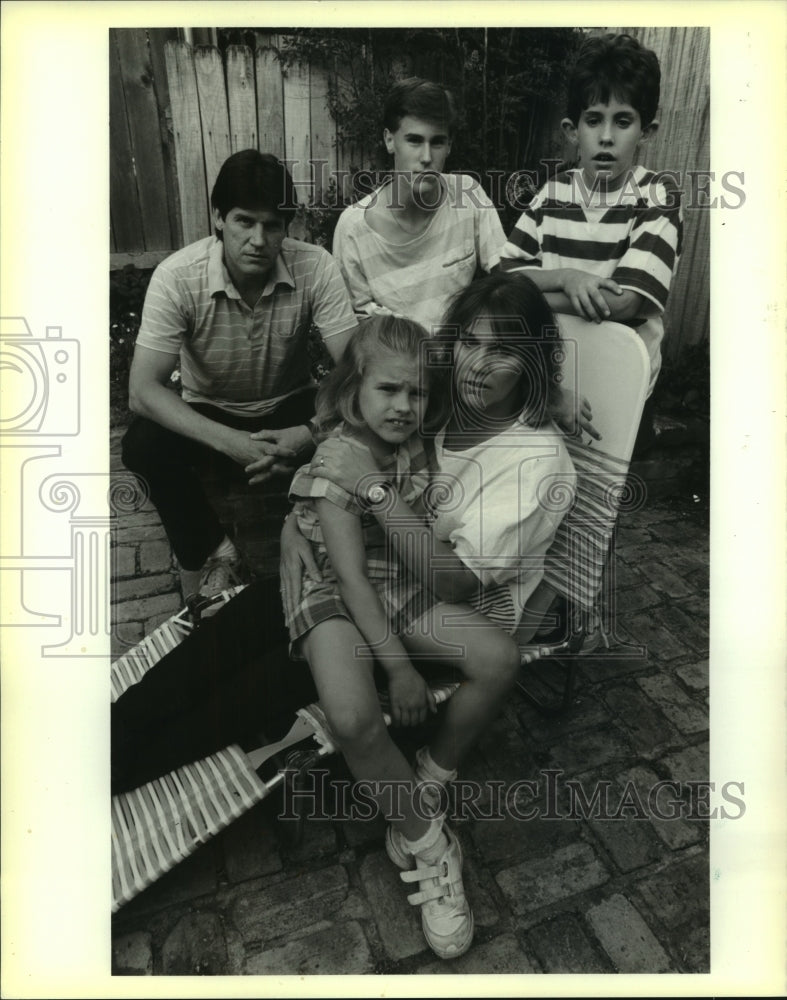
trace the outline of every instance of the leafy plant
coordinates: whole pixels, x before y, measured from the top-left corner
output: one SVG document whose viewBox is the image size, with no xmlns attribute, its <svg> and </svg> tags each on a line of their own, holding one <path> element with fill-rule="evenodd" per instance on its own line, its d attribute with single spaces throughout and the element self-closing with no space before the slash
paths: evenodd
<svg viewBox="0 0 787 1000">
<path fill-rule="evenodd" d="M 353 169 L 384 169 L 390 165 L 382 140 L 382 107 L 392 84 L 406 75 L 417 75 L 442 82 L 454 92 L 461 113 L 449 163 L 453 170 L 476 173 L 502 213 L 508 212 L 504 192 L 509 179 L 521 171 L 541 172 L 543 159 L 560 159 L 562 143 L 555 128 L 563 111 L 563 95 L 569 67 L 582 33 L 574 28 L 477 28 L 312 29 L 303 27 L 286 31 L 279 56 L 285 67 L 299 61 L 322 66 L 328 71 L 330 109 L 337 126 L 338 141 L 348 150 Z M 513 225 L 522 203 L 503 222 Z"/>
<path fill-rule="evenodd" d="M 124 268 L 110 272 L 110 355 L 109 359 L 110 377 L 110 418 L 113 425 L 126 423 L 130 415 L 128 407 L 128 380 L 135 342 L 139 329 L 144 299 L 153 269 L 139 269 L 129 263 Z"/>
</svg>

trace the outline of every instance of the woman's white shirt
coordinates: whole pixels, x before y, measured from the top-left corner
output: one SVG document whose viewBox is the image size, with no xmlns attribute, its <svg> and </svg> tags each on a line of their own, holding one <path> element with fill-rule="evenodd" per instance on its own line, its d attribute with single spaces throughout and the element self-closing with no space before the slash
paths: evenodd
<svg viewBox="0 0 787 1000">
<path fill-rule="evenodd" d="M 543 577 L 544 559 L 573 495 L 576 475 L 561 433 L 551 424 L 536 429 L 518 420 L 514 425 L 483 442 L 457 451 L 444 448 L 445 432 L 440 432 L 435 441 L 437 463 L 440 471 L 433 486 L 436 515 L 433 528 L 437 537 L 452 546 L 456 555 L 476 574 L 485 589 L 507 588 L 514 609 L 503 612 L 508 619 L 513 612 L 514 620 L 500 623 L 509 630 L 516 628 L 525 604 Z"/>
</svg>

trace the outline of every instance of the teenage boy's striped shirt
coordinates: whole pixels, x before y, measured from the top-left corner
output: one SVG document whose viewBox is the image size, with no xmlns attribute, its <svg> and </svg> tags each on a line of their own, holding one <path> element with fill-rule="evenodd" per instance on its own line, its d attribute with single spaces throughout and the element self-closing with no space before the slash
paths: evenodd
<svg viewBox="0 0 787 1000">
<path fill-rule="evenodd" d="M 672 278 L 681 252 L 682 220 L 679 191 L 642 166 L 636 166 L 620 190 L 609 192 L 598 190 L 587 193 L 578 169 L 560 172 L 537 193 L 516 224 L 501 254 L 501 267 L 506 270 L 536 268 L 548 269 L 573 268 L 615 280 L 621 287 L 638 293 L 650 304 L 644 316 L 626 322 L 636 328 L 646 344 L 651 362 L 651 392 L 661 366 L 662 314 L 666 304 Z"/>
<path fill-rule="evenodd" d="M 476 179 L 465 174 L 442 174 L 445 198 L 434 212 L 425 231 L 393 244 L 370 228 L 366 220 L 366 211 L 380 195 L 376 191 L 347 207 L 338 219 L 333 242 L 333 252 L 349 290 L 355 312 L 361 318 L 380 313 L 403 315 L 422 324 L 430 333 L 441 323 L 451 298 L 470 284 L 478 271 L 490 272 L 497 264 L 506 238 L 496 209 Z"/>
</svg>

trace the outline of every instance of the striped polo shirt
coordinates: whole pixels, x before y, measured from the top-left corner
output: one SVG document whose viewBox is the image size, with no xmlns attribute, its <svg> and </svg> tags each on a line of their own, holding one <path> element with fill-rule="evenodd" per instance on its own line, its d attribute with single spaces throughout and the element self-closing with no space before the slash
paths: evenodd
<svg viewBox="0 0 787 1000">
<path fill-rule="evenodd" d="M 402 315 L 421 323 L 430 332 L 441 322 L 452 297 L 471 283 L 478 269 L 488 272 L 496 265 L 505 241 L 505 234 L 494 206 L 478 182 L 470 175 L 442 174 L 445 197 L 433 214 L 425 231 L 401 244 L 388 242 L 368 225 L 364 214 L 379 194 L 374 192 L 346 208 L 340 216 L 334 234 L 333 251 L 350 293 L 354 310 L 361 317 L 381 312 Z"/>
<path fill-rule="evenodd" d="M 560 172 L 543 186 L 518 220 L 501 254 L 501 267 L 505 270 L 535 268 L 552 269 L 573 268 L 614 279 L 621 287 L 638 293 L 650 304 L 642 316 L 625 322 L 637 329 L 647 347 L 651 363 L 650 392 L 654 385 L 661 365 L 662 317 L 672 279 L 681 252 L 682 218 L 679 191 L 661 180 L 658 175 L 637 165 L 620 190 L 608 192 L 599 189 L 588 193 L 581 179 L 581 169 Z"/>
<path fill-rule="evenodd" d="M 184 401 L 209 403 L 233 414 L 255 416 L 270 413 L 285 399 L 311 385 L 306 336 L 313 321 L 324 340 L 354 328 L 357 324 L 341 274 L 329 253 L 322 248 L 286 237 L 264 289 L 254 308 L 246 305 L 224 266 L 223 243 L 213 235 L 188 246 L 168 257 L 154 271 L 147 291 L 137 343 L 149 349 L 179 356 Z"/>
</svg>

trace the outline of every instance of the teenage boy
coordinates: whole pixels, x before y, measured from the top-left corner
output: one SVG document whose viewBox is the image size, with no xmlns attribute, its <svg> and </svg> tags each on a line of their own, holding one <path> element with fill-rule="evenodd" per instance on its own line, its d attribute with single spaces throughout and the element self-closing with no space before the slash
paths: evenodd
<svg viewBox="0 0 787 1000">
<path fill-rule="evenodd" d="M 595 322 L 614 320 L 634 327 L 643 339 L 649 353 L 651 368 L 648 396 L 634 451 L 637 457 L 655 442 L 651 394 L 661 367 L 662 315 L 681 248 L 682 222 L 678 191 L 661 182 L 656 174 L 632 163 L 641 144 L 654 135 L 659 125 L 655 119 L 660 95 L 660 69 L 657 56 L 630 36 L 609 34 L 589 37 L 582 46 L 568 88 L 568 117 L 561 122 L 564 132 L 579 152 L 579 167 L 558 173 L 537 193 L 517 223 L 500 257 L 503 269 L 524 269 L 543 291 L 554 312 L 577 315 Z"/>
<path fill-rule="evenodd" d="M 123 439 L 123 464 L 145 479 L 181 569 L 186 597 L 195 592 L 208 597 L 240 580 L 241 558 L 205 495 L 199 473 L 207 463 L 215 474 L 227 480 L 243 475 L 252 484 L 297 467 L 314 448 L 309 423 L 314 413 L 315 388 L 309 376 L 307 334 L 313 321 L 335 361 L 339 358 L 357 323 L 336 262 L 324 249 L 288 238 L 285 231 L 297 208 L 292 178 L 284 165 L 271 155 L 248 149 L 231 155 L 220 168 L 211 196 L 215 234 L 191 244 L 166 259 L 153 273 L 146 297 L 130 375 L 130 407 L 137 415 Z M 182 397 L 166 385 L 179 359 Z"/>
<path fill-rule="evenodd" d="M 340 215 L 334 235 L 333 252 L 349 289 L 355 313 L 361 317 L 382 311 L 404 315 L 423 324 L 430 331 L 441 322 L 450 298 L 469 284 L 478 272 L 489 272 L 497 263 L 506 239 L 497 212 L 478 182 L 468 175 L 442 173 L 451 148 L 457 117 L 452 94 L 440 84 L 414 77 L 399 81 L 388 94 L 383 111 L 383 136 L 387 152 L 393 156 L 393 174 L 380 188 L 346 208 Z"/>
</svg>

